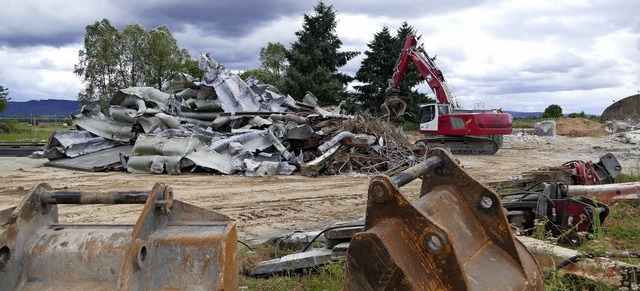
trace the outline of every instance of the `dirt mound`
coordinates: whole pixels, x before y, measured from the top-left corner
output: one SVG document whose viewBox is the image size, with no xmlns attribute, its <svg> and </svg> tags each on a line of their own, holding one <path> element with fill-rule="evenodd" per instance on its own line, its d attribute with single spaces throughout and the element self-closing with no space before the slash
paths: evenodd
<svg viewBox="0 0 640 291">
<path fill-rule="evenodd" d="M 595 121 L 583 118 L 560 118 L 556 120 L 556 130 L 558 135 L 573 137 L 600 137 L 609 135 L 609 133 L 604 129 L 604 125 Z"/>
</svg>

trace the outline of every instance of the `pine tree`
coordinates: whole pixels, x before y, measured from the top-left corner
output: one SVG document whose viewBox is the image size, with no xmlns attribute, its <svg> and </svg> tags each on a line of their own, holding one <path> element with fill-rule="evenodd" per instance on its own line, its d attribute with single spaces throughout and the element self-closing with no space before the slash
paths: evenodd
<svg viewBox="0 0 640 291">
<path fill-rule="evenodd" d="M 416 30 L 406 22 L 403 22 L 397 32 L 396 36 L 391 36 L 389 29 L 385 27 L 379 32 L 374 35 L 374 39 L 368 45 L 369 49 L 365 52 L 365 56 L 356 75 L 357 80 L 364 83 L 364 85 L 354 87 L 361 93 L 358 97 L 358 103 L 362 104 L 362 108 L 377 110 L 386 98 L 386 90 L 393 75 L 400 54 L 407 36 L 410 34 L 416 35 Z M 407 104 L 408 119 L 414 121 L 414 117 L 418 110 L 418 104 L 433 101 L 425 94 L 412 89 L 424 81 L 422 76 L 417 68 L 414 64 L 409 64 L 406 70 L 404 79 L 399 86 L 400 91 L 399 95 Z M 420 36 L 416 36 L 416 40 L 420 41 Z"/>
<path fill-rule="evenodd" d="M 377 109 L 384 101 L 386 97 L 385 89 L 388 87 L 388 81 L 391 77 L 398 57 L 397 51 L 398 51 L 395 39 L 390 33 L 389 29 L 385 26 L 382 30 L 374 35 L 374 39 L 367 45 L 369 49 L 364 52 L 365 56 L 361 63 L 361 66 L 355 76 L 357 80 L 364 83 L 364 85 L 353 87 L 361 93 L 358 96 L 358 102 L 364 108 L 370 108 Z"/>
<path fill-rule="evenodd" d="M 336 14 L 331 5 L 327 6 L 323 2 L 319 2 L 314 8 L 315 13 L 311 15 L 304 14 L 303 28 L 295 33 L 298 39 L 287 53 L 287 58 L 289 65 L 284 81 L 285 92 L 296 98 L 301 99 L 307 91 L 311 92 L 318 98 L 320 105 L 335 104 L 345 97 L 346 84 L 354 78 L 337 71 L 340 67 L 344 66 L 348 61 L 360 53 L 355 51 L 339 51 L 342 44 L 335 31 L 337 23 Z"/>
</svg>

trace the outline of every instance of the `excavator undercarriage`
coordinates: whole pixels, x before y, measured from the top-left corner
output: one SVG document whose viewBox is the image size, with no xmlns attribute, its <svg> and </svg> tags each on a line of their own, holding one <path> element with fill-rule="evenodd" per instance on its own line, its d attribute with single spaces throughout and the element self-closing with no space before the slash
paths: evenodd
<svg viewBox="0 0 640 291">
<path fill-rule="evenodd" d="M 472 155 L 492 155 L 496 153 L 502 145 L 503 136 L 491 136 L 487 137 L 477 136 L 437 136 L 429 135 L 431 136 L 426 136 L 417 141 L 418 143 L 422 143 L 426 145 L 428 149 L 439 147 L 440 148 L 448 148 L 453 154 Z"/>
</svg>

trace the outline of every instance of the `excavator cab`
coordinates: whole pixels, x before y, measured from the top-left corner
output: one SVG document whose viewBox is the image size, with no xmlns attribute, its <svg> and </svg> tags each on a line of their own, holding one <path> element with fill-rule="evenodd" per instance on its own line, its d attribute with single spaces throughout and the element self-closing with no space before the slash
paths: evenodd
<svg viewBox="0 0 640 291">
<path fill-rule="evenodd" d="M 430 103 L 426 104 L 419 104 L 419 116 L 420 132 L 429 131 L 438 132 L 438 122 L 440 116 L 450 114 L 451 110 L 450 106 L 447 104 Z"/>
</svg>

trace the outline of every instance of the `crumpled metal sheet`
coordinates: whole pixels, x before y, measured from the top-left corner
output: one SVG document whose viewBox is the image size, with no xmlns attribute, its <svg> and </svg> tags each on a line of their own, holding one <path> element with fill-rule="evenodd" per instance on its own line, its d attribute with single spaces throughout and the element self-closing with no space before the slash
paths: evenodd
<svg viewBox="0 0 640 291">
<path fill-rule="evenodd" d="M 146 111 L 147 107 L 145 102 L 151 102 L 155 104 L 158 109 L 166 110 L 169 104 L 170 94 L 163 92 L 158 89 L 151 87 L 131 87 L 129 88 L 121 89 L 116 92 L 110 102 L 110 105 L 120 105 L 125 107 L 136 106 L 138 110 L 138 114 L 141 115 Z"/>
<path fill-rule="evenodd" d="M 72 158 L 110 148 L 124 144 L 120 142 L 99 137 L 87 131 L 69 130 L 58 130 L 53 132 L 49 139 L 47 149 L 44 153 L 44 157 L 53 160 L 68 157 Z"/>
<path fill-rule="evenodd" d="M 194 135 L 189 137 L 148 135 L 139 135 L 133 149 L 133 153 L 128 162 L 127 171 L 134 173 L 161 173 L 165 171 L 170 174 L 177 174 L 181 173 L 181 169 L 191 165 L 195 165 L 218 171 L 225 174 L 231 174 L 238 170 L 238 165 L 234 165 L 232 157 L 220 154 L 210 149 L 205 145 Z M 188 159 L 190 162 L 183 160 Z"/>
<path fill-rule="evenodd" d="M 234 142 L 239 143 L 243 146 L 242 151 L 253 152 L 257 150 L 263 150 L 273 145 L 268 138 L 268 130 L 259 130 L 236 135 L 228 138 L 212 142 L 210 149 L 219 153 L 224 154 L 232 154 L 229 148 L 229 144 Z"/>
<path fill-rule="evenodd" d="M 202 56 L 199 63 L 199 68 L 205 71 L 202 82 L 204 85 L 214 87 L 222 108 L 227 112 L 235 112 L 260 111 L 260 105 L 257 96 L 244 81 L 240 79 L 238 75 L 232 74 L 228 71 L 220 64 L 207 54 Z"/>
<path fill-rule="evenodd" d="M 256 161 L 252 159 L 245 159 L 244 161 L 247 167 L 245 172 L 245 176 L 258 176 L 265 177 L 277 175 L 290 175 L 298 168 L 286 162 L 260 161 Z"/>
<path fill-rule="evenodd" d="M 76 125 L 98 136 L 112 140 L 126 142 L 134 138 L 137 135 L 131 130 L 132 124 L 117 121 L 110 117 L 101 114 L 95 114 L 95 111 L 84 110 L 84 112 L 75 116 L 72 122 Z"/>
</svg>

